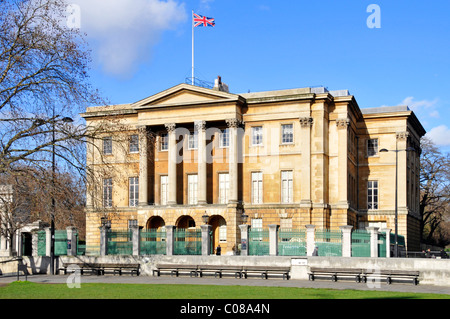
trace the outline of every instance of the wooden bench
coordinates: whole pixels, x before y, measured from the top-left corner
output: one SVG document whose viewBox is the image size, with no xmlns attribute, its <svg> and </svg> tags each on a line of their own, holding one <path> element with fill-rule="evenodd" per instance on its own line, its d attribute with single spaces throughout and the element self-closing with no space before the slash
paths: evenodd
<svg viewBox="0 0 450 319">
<path fill-rule="evenodd" d="M 356 282 L 360 282 L 363 275 L 363 270 L 358 268 L 325 268 L 311 267 L 310 269 L 309 276 L 309 280 L 313 282 L 317 275 L 318 276 L 330 276 L 332 281 L 337 281 L 338 277 L 354 277 Z"/>
<path fill-rule="evenodd" d="M 392 270 L 379 270 L 375 269 L 370 271 L 366 270 L 362 275 L 362 281 L 367 283 L 367 279 L 385 279 L 387 284 L 391 284 L 393 279 L 412 279 L 415 286 L 419 283 L 418 279 L 420 274 L 419 271 Z"/>
<path fill-rule="evenodd" d="M 115 276 L 117 274 L 122 275 L 123 272 L 128 272 L 133 276 L 135 273 L 137 277 L 139 274 L 140 264 L 133 264 L 113 263 L 101 263 L 93 266 L 99 269 L 104 276 L 106 270 L 112 270 Z"/>
<path fill-rule="evenodd" d="M 170 264 L 159 264 L 155 266 L 157 267 L 153 271 L 153 276 L 154 276 L 156 272 L 157 276 L 160 276 L 162 271 L 170 271 L 171 275 L 171 276 L 176 275 L 178 277 L 180 273 L 184 272 L 188 272 L 190 273 L 190 277 L 197 277 L 198 267 L 197 265 Z"/>
<path fill-rule="evenodd" d="M 283 276 L 283 280 L 289 280 L 290 276 L 289 278 L 290 267 L 286 267 L 266 266 L 244 266 L 242 271 L 241 273 L 244 278 L 247 278 L 249 273 L 256 273 L 260 274 L 261 278 L 264 279 L 268 279 L 269 274 L 280 274 Z"/>
<path fill-rule="evenodd" d="M 200 277 L 203 277 L 204 272 L 205 273 L 214 273 L 214 275 L 217 279 L 217 275 L 221 279 L 224 273 L 234 273 L 236 279 L 237 278 L 241 278 L 242 274 L 243 267 L 241 266 L 231 266 L 223 265 L 225 266 L 220 265 L 216 266 L 208 265 L 199 265 L 198 268 L 197 272 Z"/>
<path fill-rule="evenodd" d="M 138 277 L 139 275 L 140 264 L 135 264 L 113 263 L 92 263 L 78 262 L 76 263 L 71 262 L 67 263 L 63 263 L 61 268 L 58 270 L 63 270 L 65 275 L 69 270 L 76 271 L 79 269 L 82 276 L 85 270 L 89 270 L 98 275 L 104 275 L 106 270 L 112 270 L 114 274 L 122 275 L 123 272 L 130 272 L 133 276 L 135 273 Z M 70 266 L 75 266 L 74 268 L 70 269 Z"/>
</svg>

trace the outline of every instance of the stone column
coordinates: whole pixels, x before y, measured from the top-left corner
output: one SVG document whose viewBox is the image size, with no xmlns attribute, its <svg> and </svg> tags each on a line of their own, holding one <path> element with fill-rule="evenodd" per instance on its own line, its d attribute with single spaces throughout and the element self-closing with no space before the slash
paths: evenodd
<svg viewBox="0 0 450 319">
<path fill-rule="evenodd" d="M 209 256 L 211 253 L 211 238 L 210 234 L 212 230 L 212 226 L 210 225 L 201 225 L 202 237 L 202 256 Z"/>
<path fill-rule="evenodd" d="M 67 256 L 76 256 L 77 254 L 77 232 L 78 234 L 77 228 L 73 226 L 70 226 L 66 228 L 67 234 Z"/>
<path fill-rule="evenodd" d="M 307 244 L 306 242 L 307 248 L 307 256 L 312 256 L 315 246 L 315 225 L 307 225 L 305 226 L 307 230 L 306 236 Z"/>
<path fill-rule="evenodd" d="M 390 243 L 390 239 L 391 229 L 385 228 L 380 230 L 381 232 L 385 232 L 386 236 L 386 258 L 390 258 L 391 256 Z"/>
<path fill-rule="evenodd" d="M 408 145 L 407 141 L 409 136 L 409 132 L 396 132 L 397 145 L 397 149 L 400 151 L 397 153 L 398 157 L 398 214 L 407 213 L 407 196 L 408 192 L 407 185 L 407 175 L 408 171 L 407 164 L 407 159 L 408 153 L 406 150 Z M 406 227 L 406 225 L 398 224 L 399 228 L 402 227 Z"/>
<path fill-rule="evenodd" d="M 39 229 L 36 229 L 32 230 L 32 256 L 34 257 L 38 257 L 38 241 L 39 243 L 38 232 L 41 230 Z M 0 256 L 2 256 L 1 253 L 0 251 Z"/>
<path fill-rule="evenodd" d="M 347 225 L 345 226 L 340 226 L 339 228 L 341 229 L 342 235 L 342 257 L 351 257 L 352 255 L 352 243 L 351 238 L 352 230 L 353 226 Z"/>
<path fill-rule="evenodd" d="M 2 235 L 1 237 L 0 235 L 0 256 L 6 256 L 7 250 L 7 238 Z"/>
<path fill-rule="evenodd" d="M 336 119 L 336 123 L 338 130 L 338 197 L 338 202 L 339 208 L 348 209 L 349 206 L 348 201 L 348 187 L 347 189 L 348 178 L 348 127 L 351 121 L 347 118 L 342 118 L 340 119 Z"/>
<path fill-rule="evenodd" d="M 269 230 L 269 255 L 272 256 L 277 256 L 278 254 L 278 235 L 279 225 L 274 224 L 270 224 L 269 226 L 268 224 Z"/>
<path fill-rule="evenodd" d="M 195 127 L 197 131 L 198 143 L 197 155 L 198 167 L 198 204 L 202 205 L 207 204 L 207 172 L 206 149 L 206 121 L 195 121 Z"/>
<path fill-rule="evenodd" d="M 174 252 L 174 242 L 175 238 L 174 235 L 174 231 L 176 228 L 176 227 L 171 225 L 169 226 L 165 226 L 166 230 L 166 255 L 169 256 L 173 256 Z"/>
<path fill-rule="evenodd" d="M 106 256 L 108 253 L 108 248 L 107 239 L 108 241 L 107 234 L 110 230 L 110 226 L 106 225 L 99 227 L 100 231 L 100 256 Z"/>
<path fill-rule="evenodd" d="M 46 252 L 45 256 L 49 257 L 51 254 L 51 231 L 50 227 L 46 227 L 45 229 L 46 235 Z"/>
<path fill-rule="evenodd" d="M 168 178 L 169 188 L 168 201 L 168 205 L 177 205 L 177 155 L 176 130 L 176 124 L 172 123 L 170 124 L 164 124 L 168 132 L 169 145 L 168 158 Z"/>
<path fill-rule="evenodd" d="M 238 136 L 237 132 L 240 122 L 238 119 L 227 119 L 226 122 L 229 128 L 230 144 L 228 149 L 229 155 L 228 159 L 229 167 L 230 190 L 229 195 L 229 203 L 238 203 Z"/>
<path fill-rule="evenodd" d="M 369 227 L 365 228 L 370 232 L 370 243 L 371 257 L 378 257 L 378 234 L 379 228 L 377 227 Z"/>
<path fill-rule="evenodd" d="M 246 224 L 242 224 L 244 225 L 239 225 L 239 226 L 241 233 L 241 253 L 239 253 L 243 256 L 248 256 L 249 236 L 249 228 L 250 226 Z"/>
<path fill-rule="evenodd" d="M 138 126 L 139 138 L 139 206 L 148 206 L 148 130 L 146 126 Z"/>
<path fill-rule="evenodd" d="M 132 251 L 133 251 L 132 255 L 135 256 L 139 256 L 140 254 L 140 237 L 141 227 L 137 225 L 133 225 L 129 228 L 131 228 L 132 236 Z"/>
<path fill-rule="evenodd" d="M 94 164 L 94 155 L 96 151 L 95 142 L 94 138 L 92 137 L 87 137 L 86 142 L 87 153 L 86 162 L 86 166 L 89 167 Z M 94 187 L 92 177 L 88 178 L 86 188 L 86 209 L 91 211 L 94 207 Z"/>
<path fill-rule="evenodd" d="M 301 201 L 300 206 L 302 207 L 312 209 L 311 190 L 311 130 L 313 123 L 313 117 L 300 117 L 301 132 L 300 137 L 301 143 L 301 153 L 302 151 L 301 160 L 301 169 L 302 181 L 300 190 L 301 194 Z"/>
</svg>

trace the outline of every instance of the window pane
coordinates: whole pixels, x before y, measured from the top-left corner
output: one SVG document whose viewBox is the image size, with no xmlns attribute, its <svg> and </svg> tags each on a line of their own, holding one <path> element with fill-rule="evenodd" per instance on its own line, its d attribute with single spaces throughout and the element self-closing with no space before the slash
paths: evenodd
<svg viewBox="0 0 450 319">
<path fill-rule="evenodd" d="M 219 146 L 222 147 L 229 147 L 229 129 L 227 128 L 223 130 L 222 130 L 219 137 Z"/>
<path fill-rule="evenodd" d="M 168 133 L 164 133 L 161 135 L 160 142 L 160 149 L 161 151 L 165 151 L 168 150 L 169 145 L 168 144 Z"/>
<path fill-rule="evenodd" d="M 367 155 L 370 156 L 376 156 L 378 153 L 378 139 L 369 139 L 367 143 Z"/>
<path fill-rule="evenodd" d="M 293 143 L 293 125 L 291 124 L 285 124 L 287 125 L 282 125 L 282 143 L 284 144 L 289 143 Z"/>
<path fill-rule="evenodd" d="M 130 178 L 129 179 L 129 206 L 132 207 L 136 207 L 138 206 L 139 198 L 139 178 L 137 177 L 132 177 Z"/>
<path fill-rule="evenodd" d="M 130 136 L 129 147 L 129 152 L 131 153 L 135 153 L 139 152 L 139 136 L 137 135 L 132 135 Z"/>
<path fill-rule="evenodd" d="M 263 134 L 262 127 L 252 127 L 252 145 L 262 145 L 263 143 Z"/>
<path fill-rule="evenodd" d="M 103 153 L 106 154 L 112 154 L 112 137 L 104 137 L 103 140 Z"/>
<path fill-rule="evenodd" d="M 168 176 L 161 176 L 161 195 L 160 204 L 163 205 L 167 205 L 168 195 Z"/>
</svg>

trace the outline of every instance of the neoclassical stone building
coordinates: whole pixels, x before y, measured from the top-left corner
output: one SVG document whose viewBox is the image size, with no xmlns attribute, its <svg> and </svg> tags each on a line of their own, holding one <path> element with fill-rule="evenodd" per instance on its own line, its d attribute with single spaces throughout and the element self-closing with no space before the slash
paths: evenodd
<svg viewBox="0 0 450 319">
<path fill-rule="evenodd" d="M 232 94 L 217 80 L 214 89 L 181 84 L 131 104 L 95 107 L 89 107 L 83 115 L 90 127 L 98 127 L 113 117 L 117 124 L 88 146 L 87 163 L 98 178 L 92 180 L 87 190 L 87 247 L 98 245 L 101 217 L 110 219 L 113 229 L 125 229 L 135 222 L 144 228 L 159 228 L 165 225 L 174 225 L 181 228 L 197 227 L 203 224 L 202 216 L 208 215 L 208 223 L 212 225 L 214 246 L 221 245 L 223 253 L 230 252 L 240 240 L 239 226 L 242 222 L 242 213 L 249 217 L 247 223 L 255 227 L 266 227 L 270 224 L 277 224 L 284 228 L 298 229 L 312 223 L 318 228 L 336 228 L 343 225 L 351 225 L 356 229 L 371 226 L 394 229 L 396 153 L 398 157 L 398 233 L 406 237 L 408 249 L 419 250 L 419 171 L 420 139 L 426 132 L 413 112 L 406 106 L 360 109 L 356 100 L 347 90 L 329 91 L 324 88 L 306 88 L 239 94 Z M 380 152 L 384 148 L 390 152 Z"/>
</svg>

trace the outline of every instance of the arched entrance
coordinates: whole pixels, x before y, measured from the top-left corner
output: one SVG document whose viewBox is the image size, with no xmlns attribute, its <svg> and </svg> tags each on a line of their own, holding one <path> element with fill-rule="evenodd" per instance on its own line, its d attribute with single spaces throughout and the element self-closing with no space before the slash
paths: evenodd
<svg viewBox="0 0 450 319">
<path fill-rule="evenodd" d="M 177 228 L 184 228 L 184 229 L 196 227 L 195 221 L 194 220 L 191 216 L 187 215 L 183 216 L 182 216 L 177 220 L 176 225 Z"/>
<path fill-rule="evenodd" d="M 220 243 L 223 253 L 224 248 L 223 246 L 226 244 L 227 240 L 227 225 L 225 220 L 222 216 L 218 215 L 214 215 L 210 217 L 209 223 L 212 227 L 213 238 L 212 239 L 214 252 Z"/>
<path fill-rule="evenodd" d="M 154 229 L 159 230 L 166 225 L 163 219 L 159 216 L 154 216 L 150 218 L 149 218 L 147 222 L 146 229 Z"/>
</svg>

